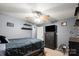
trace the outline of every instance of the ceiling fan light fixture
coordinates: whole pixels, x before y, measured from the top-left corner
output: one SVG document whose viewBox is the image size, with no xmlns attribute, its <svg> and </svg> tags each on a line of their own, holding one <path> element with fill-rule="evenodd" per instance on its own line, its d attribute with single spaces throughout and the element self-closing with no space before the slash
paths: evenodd
<svg viewBox="0 0 79 59">
<path fill-rule="evenodd" d="M 30 14 L 32 15 L 28 15 L 30 16 L 26 17 L 27 21 L 32 22 L 36 24 L 40 24 L 47 23 L 49 20 L 50 16 L 48 15 L 46 15 L 42 13 L 39 11 L 34 11 Z"/>
<path fill-rule="evenodd" d="M 40 24 L 42 22 L 40 18 L 36 18 L 38 19 L 34 19 L 34 22 L 38 24 Z"/>
</svg>

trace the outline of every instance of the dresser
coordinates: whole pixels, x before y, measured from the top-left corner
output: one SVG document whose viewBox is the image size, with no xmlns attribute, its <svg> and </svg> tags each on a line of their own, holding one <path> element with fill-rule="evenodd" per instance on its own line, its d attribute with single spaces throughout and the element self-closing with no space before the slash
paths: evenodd
<svg viewBox="0 0 79 59">
<path fill-rule="evenodd" d="M 69 43 L 69 56 L 79 56 L 79 38 L 75 37 L 71 37 Z"/>
</svg>

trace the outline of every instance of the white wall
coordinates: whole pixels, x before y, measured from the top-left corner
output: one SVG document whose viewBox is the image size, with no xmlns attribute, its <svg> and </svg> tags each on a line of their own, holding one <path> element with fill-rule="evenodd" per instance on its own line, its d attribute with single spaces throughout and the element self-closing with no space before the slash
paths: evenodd
<svg viewBox="0 0 79 59">
<path fill-rule="evenodd" d="M 9 39 L 14 38 L 32 38 L 32 30 L 23 30 L 20 28 L 22 28 L 24 23 L 26 23 L 26 21 L 20 19 L 10 16 L 4 14 L 0 14 L 0 35 L 4 35 L 5 36 Z M 14 23 L 14 27 L 7 27 L 6 23 L 9 22 Z"/>
<path fill-rule="evenodd" d="M 70 37 L 73 35 L 73 36 L 76 35 L 76 32 L 73 31 L 75 31 L 73 26 L 75 23 L 75 18 L 70 18 L 66 20 L 62 20 L 52 24 L 48 24 L 51 25 L 57 25 L 57 47 L 59 47 L 61 43 L 62 44 L 66 44 L 68 47 Z M 61 22 L 65 22 L 63 21 L 67 21 L 67 26 L 61 26 Z M 72 34 L 69 32 L 74 32 Z M 46 24 L 46 26 L 47 26 L 47 25 Z"/>
</svg>

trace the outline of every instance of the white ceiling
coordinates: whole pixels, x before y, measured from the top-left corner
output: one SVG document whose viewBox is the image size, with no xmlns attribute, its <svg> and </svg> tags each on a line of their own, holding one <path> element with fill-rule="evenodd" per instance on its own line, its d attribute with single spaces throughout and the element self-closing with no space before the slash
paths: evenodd
<svg viewBox="0 0 79 59">
<path fill-rule="evenodd" d="M 59 20 L 71 17 L 74 17 L 75 8 L 77 7 L 77 3 L 0 3 L 0 12 L 10 15 L 16 17 L 23 19 L 25 19 L 26 16 L 33 11 L 40 11 L 45 14 L 50 15 L 52 18 L 57 19 Z M 52 20 L 53 20 L 54 19 L 52 19 Z"/>
</svg>

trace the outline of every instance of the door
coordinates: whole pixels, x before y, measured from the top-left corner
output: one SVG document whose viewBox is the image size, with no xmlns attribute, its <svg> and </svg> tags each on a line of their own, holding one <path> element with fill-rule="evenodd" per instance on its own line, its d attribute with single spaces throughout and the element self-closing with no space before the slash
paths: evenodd
<svg viewBox="0 0 79 59">
<path fill-rule="evenodd" d="M 57 40 L 56 36 L 57 38 L 56 31 L 57 33 L 56 28 L 56 26 L 54 25 L 55 26 L 46 27 L 45 36 L 45 45 L 47 48 L 56 49 L 57 45 Z"/>
<path fill-rule="evenodd" d="M 44 32 L 43 27 L 37 27 L 37 39 L 42 39 L 40 40 L 44 41 Z"/>
<path fill-rule="evenodd" d="M 55 40 L 54 36 L 54 32 L 46 32 L 45 37 L 45 44 L 47 45 L 44 45 L 48 48 L 54 49 L 54 38 Z"/>
</svg>

